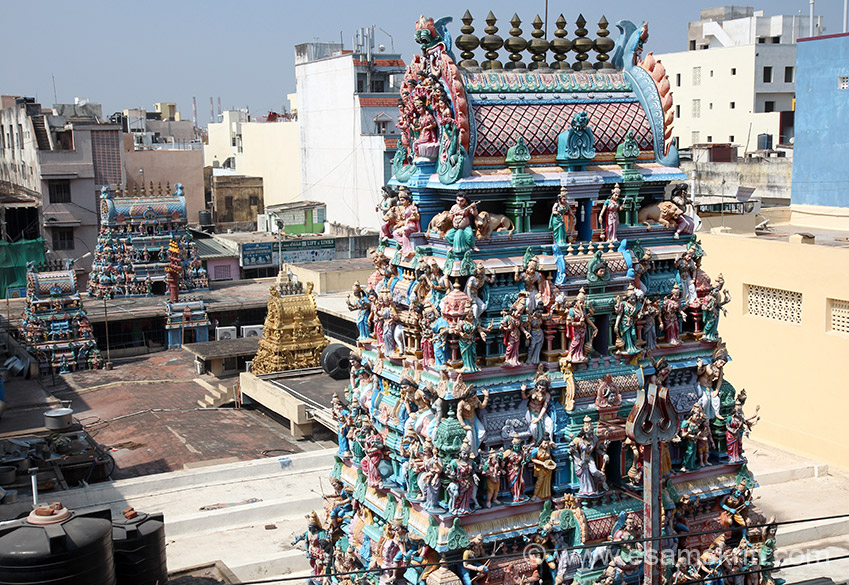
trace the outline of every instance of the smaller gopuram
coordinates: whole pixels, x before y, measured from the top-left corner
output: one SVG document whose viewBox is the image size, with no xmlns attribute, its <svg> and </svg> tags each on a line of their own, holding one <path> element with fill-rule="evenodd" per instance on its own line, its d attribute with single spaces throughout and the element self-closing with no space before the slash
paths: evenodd
<svg viewBox="0 0 849 585">
<path fill-rule="evenodd" d="M 166 291 L 167 267 L 172 264 L 168 249 L 173 241 L 179 252 L 181 271 L 177 276 L 179 291 L 208 290 L 208 277 L 198 256 L 196 244 L 187 230 L 186 203 L 182 185 L 177 183 L 172 194 L 170 184 L 163 189 L 161 184 L 155 190 L 152 182 L 148 190 L 130 192 L 119 189 L 113 192 L 104 186 L 101 190 L 101 227 L 88 284 L 88 295 L 100 298 L 106 297 L 163 295 Z"/>
<path fill-rule="evenodd" d="M 305 292 L 300 284 L 282 283 L 278 277 L 278 283 L 270 287 L 270 294 L 262 338 L 259 341 L 259 349 L 252 363 L 251 372 L 256 375 L 320 366 L 322 350 L 329 344 L 323 333 L 322 326 L 318 318 L 312 283 L 307 283 Z"/>
<path fill-rule="evenodd" d="M 166 345 L 168 349 L 181 347 L 185 343 L 205 342 L 209 340 L 211 325 L 204 302 L 200 300 L 195 301 L 177 302 L 166 302 L 166 329 L 167 341 Z"/>
<path fill-rule="evenodd" d="M 22 315 L 20 329 L 26 349 L 38 359 L 41 373 L 67 373 L 71 371 L 101 368 L 102 359 L 80 298 L 73 269 L 40 273 L 32 262 L 28 266 L 26 306 Z"/>
</svg>

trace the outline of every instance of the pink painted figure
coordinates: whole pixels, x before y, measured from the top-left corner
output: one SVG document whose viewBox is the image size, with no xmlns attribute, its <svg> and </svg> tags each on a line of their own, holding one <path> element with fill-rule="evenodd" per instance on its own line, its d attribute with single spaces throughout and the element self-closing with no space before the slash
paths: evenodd
<svg viewBox="0 0 849 585">
<path fill-rule="evenodd" d="M 361 466 L 366 475 L 368 486 L 375 488 L 382 488 L 383 482 L 379 469 L 379 464 L 385 458 L 384 445 L 381 436 L 377 432 L 373 432 L 365 441 L 364 450 L 365 454 L 361 462 Z"/>
<path fill-rule="evenodd" d="M 412 197 L 409 192 L 405 187 L 401 187 L 399 198 L 398 226 L 393 232 L 394 238 L 398 241 L 401 246 L 402 256 L 409 259 L 415 255 L 415 250 L 410 239 L 410 234 L 421 231 L 420 222 L 420 216 L 417 206 L 413 204 Z"/>
<path fill-rule="evenodd" d="M 502 457 L 505 463 L 505 469 L 508 484 L 514 503 L 525 501 L 527 498 L 524 494 L 525 488 L 524 471 L 525 465 L 529 462 L 529 457 L 525 450 L 521 440 L 518 435 L 514 435 L 512 440 L 511 449 L 503 453 Z"/>
<path fill-rule="evenodd" d="M 599 213 L 599 221 L 604 227 L 604 239 L 609 242 L 618 241 L 617 233 L 619 222 L 619 212 L 621 208 L 621 204 L 619 201 L 621 191 L 618 182 L 613 189 L 610 196 L 603 205 Z"/>
<path fill-rule="evenodd" d="M 680 298 L 680 289 L 676 283 L 672 289 L 671 294 L 664 298 L 661 309 L 662 328 L 665 332 L 665 339 L 666 343 L 674 346 L 680 345 L 680 330 L 678 318 L 680 316 L 686 319 L 686 313 L 682 310 Z"/>
<path fill-rule="evenodd" d="M 569 345 L 566 357 L 568 362 L 573 363 L 584 363 L 588 359 L 584 352 L 584 347 L 586 342 L 588 327 L 587 328 L 588 318 L 586 311 L 586 293 L 582 288 L 579 292 L 573 305 L 569 310 L 566 320 L 567 330 L 567 335 L 569 339 Z"/>
<path fill-rule="evenodd" d="M 420 323 L 421 339 L 422 361 L 424 365 L 430 366 L 434 364 L 435 358 L 433 343 L 434 332 L 432 326 L 437 317 L 432 307 L 426 307 L 422 316 Z"/>
<path fill-rule="evenodd" d="M 426 107 L 424 98 L 417 96 L 414 100 L 414 109 L 418 118 L 413 127 L 419 132 L 419 137 L 414 141 L 413 146 L 414 150 L 417 155 L 421 155 L 421 146 L 429 144 L 433 144 L 438 142 L 437 133 L 437 123 L 435 118 Z"/>
<path fill-rule="evenodd" d="M 526 330 L 519 315 L 515 312 L 508 314 L 502 311 L 502 319 L 500 327 L 504 333 L 505 356 L 504 367 L 516 367 L 520 365 L 519 356 L 520 339 L 522 334 L 529 338 L 530 333 Z"/>
</svg>

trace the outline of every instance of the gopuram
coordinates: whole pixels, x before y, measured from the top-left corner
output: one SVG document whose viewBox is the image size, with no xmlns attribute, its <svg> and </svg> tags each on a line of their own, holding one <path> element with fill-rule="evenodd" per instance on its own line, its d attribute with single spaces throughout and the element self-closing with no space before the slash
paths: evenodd
<svg viewBox="0 0 849 585">
<path fill-rule="evenodd" d="M 179 254 L 179 271 L 177 282 L 180 291 L 196 291 L 209 289 L 208 277 L 197 254 L 197 248 L 187 227 L 186 202 L 181 183 L 176 184 L 173 194 L 169 184 L 163 189 L 161 183 L 156 190 L 152 182 L 149 189 L 111 192 L 107 187 L 101 188 L 101 226 L 88 283 L 88 295 L 100 298 L 107 297 L 164 295 L 166 291 L 169 265 L 174 263 L 168 250 L 174 242 Z"/>
<path fill-rule="evenodd" d="M 71 268 L 61 271 L 39 272 L 34 264 L 28 265 L 26 305 L 21 318 L 20 328 L 25 347 L 38 360 L 41 374 L 62 374 L 77 370 L 98 369 L 102 366 L 102 359 L 77 288 L 75 271 Z"/>
<path fill-rule="evenodd" d="M 420 18 L 414 32 L 421 51 L 407 68 L 399 99 L 401 137 L 390 184 L 380 206 L 383 242 L 373 253 L 375 271 L 366 283 L 354 283 L 347 305 L 356 314 L 359 334 L 347 395 L 333 400 L 340 447 L 324 512 L 311 513 L 303 536 L 316 582 L 538 584 L 684 583 L 750 571 L 758 583 L 772 583 L 775 526 L 752 506 L 753 481 L 740 444 L 758 416 L 722 374 L 729 357 L 719 335 L 719 319 L 730 296 L 721 277 L 701 270 L 703 252 L 694 234 L 698 224 L 671 139 L 672 97 L 663 65 L 644 52 L 648 27 L 620 20 L 615 43 L 603 17 L 594 41 L 580 16 L 572 39 L 561 14 L 548 41 L 539 15 L 527 40 L 515 15 L 504 38 L 491 12 L 480 38 L 467 11 L 457 40 L 458 61 L 446 26 L 452 19 Z"/>
</svg>

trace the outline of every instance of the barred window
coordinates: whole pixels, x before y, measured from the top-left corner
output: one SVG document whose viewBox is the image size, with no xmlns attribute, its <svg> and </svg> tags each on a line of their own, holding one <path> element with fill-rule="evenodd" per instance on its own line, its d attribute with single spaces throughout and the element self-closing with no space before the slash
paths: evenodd
<svg viewBox="0 0 849 585">
<path fill-rule="evenodd" d="M 797 292 L 755 285 L 747 285 L 747 314 L 796 325 L 800 325 L 802 321 L 802 294 Z"/>
<path fill-rule="evenodd" d="M 831 332 L 849 335 L 849 301 L 834 299 L 827 299 L 830 325 Z"/>
</svg>

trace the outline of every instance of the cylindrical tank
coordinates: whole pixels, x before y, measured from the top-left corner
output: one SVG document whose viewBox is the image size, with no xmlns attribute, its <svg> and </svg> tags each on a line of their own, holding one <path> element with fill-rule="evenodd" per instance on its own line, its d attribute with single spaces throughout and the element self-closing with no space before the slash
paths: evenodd
<svg viewBox="0 0 849 585">
<path fill-rule="evenodd" d="M 10 523 L 0 529 L 0 583 L 67 585 L 116 585 L 113 557 L 111 513 L 108 507 L 93 508 L 81 511 L 71 512 L 57 503 L 34 510 L 28 517 Z"/>
<path fill-rule="evenodd" d="M 199 224 L 202 226 L 211 225 L 213 224 L 212 217 L 212 213 L 208 210 L 201 210 L 198 212 L 199 220 Z"/>
<path fill-rule="evenodd" d="M 164 522 L 162 513 L 152 514 L 139 513 L 129 508 L 111 522 L 117 585 L 163 585 L 167 582 L 166 547 Z"/>
</svg>

